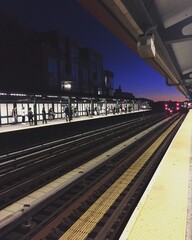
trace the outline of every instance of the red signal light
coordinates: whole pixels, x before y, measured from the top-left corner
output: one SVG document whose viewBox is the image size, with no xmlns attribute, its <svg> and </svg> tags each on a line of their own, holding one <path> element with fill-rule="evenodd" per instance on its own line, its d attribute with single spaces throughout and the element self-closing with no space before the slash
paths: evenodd
<svg viewBox="0 0 192 240">
<path fill-rule="evenodd" d="M 165 104 L 164 107 L 165 110 L 168 110 L 168 104 Z"/>
</svg>

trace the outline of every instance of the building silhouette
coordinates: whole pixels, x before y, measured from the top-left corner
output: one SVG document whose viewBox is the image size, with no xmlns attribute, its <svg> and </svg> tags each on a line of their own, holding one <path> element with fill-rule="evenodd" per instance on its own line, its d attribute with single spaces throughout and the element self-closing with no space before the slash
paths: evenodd
<svg viewBox="0 0 192 240">
<path fill-rule="evenodd" d="M 124 98 L 128 98 L 133 99 L 136 97 L 131 93 L 127 92 L 123 92 L 121 88 L 121 87 L 120 85 L 118 89 L 115 89 L 114 95 L 115 97 Z"/>
<path fill-rule="evenodd" d="M 33 91 L 39 89 L 43 89 L 43 83 L 41 80 L 41 75 L 39 69 L 41 69 L 40 50 L 38 37 L 36 33 L 25 28 L 20 25 L 17 21 L 17 19 L 7 14 L 1 13 L 0 16 L 0 30 L 1 34 L 0 43 L 0 79 L 1 83 L 0 88 L 1 91 L 29 91 L 27 90 Z"/>
<path fill-rule="evenodd" d="M 36 32 L 28 29 L 19 24 L 16 18 L 4 13 L 0 13 L 0 30 L 1 34 L 0 43 L 0 80 L 1 82 L 0 91 L 5 91 L 25 93 L 56 93 L 54 94 L 70 93 L 109 96 L 113 96 L 114 90 L 114 74 L 109 70 L 105 70 L 103 66 L 103 55 L 94 50 L 87 48 L 81 48 L 77 42 L 69 37 L 63 35 L 57 31 L 41 32 Z"/>
<path fill-rule="evenodd" d="M 94 94 L 98 95 L 102 95 L 103 93 L 103 82 L 104 78 L 103 73 L 103 56 L 97 52 L 91 49 L 87 48 L 84 48 L 80 49 L 80 73 L 81 71 L 80 78 L 80 82 L 81 86 L 80 91 L 84 93 Z"/>
<path fill-rule="evenodd" d="M 108 96 L 113 96 L 114 94 L 114 74 L 113 72 L 108 70 L 104 70 L 104 85 L 103 90 L 104 88 L 104 94 Z"/>
<path fill-rule="evenodd" d="M 66 91 L 78 92 L 78 88 L 79 82 L 78 83 L 79 75 L 79 50 L 80 48 L 77 42 L 63 35 L 56 31 L 51 31 L 49 32 L 39 33 L 38 32 L 42 51 L 42 60 L 43 80 L 46 85 L 47 90 Z"/>
</svg>

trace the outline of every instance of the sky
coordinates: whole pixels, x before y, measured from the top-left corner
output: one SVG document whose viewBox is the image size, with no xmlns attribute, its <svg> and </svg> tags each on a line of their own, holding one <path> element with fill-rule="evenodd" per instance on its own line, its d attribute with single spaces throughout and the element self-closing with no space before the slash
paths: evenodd
<svg viewBox="0 0 192 240">
<path fill-rule="evenodd" d="M 137 98 L 147 98 L 156 101 L 183 101 L 187 99 L 174 87 L 167 86 L 164 78 L 126 45 L 111 33 L 88 12 L 75 0 L 0 0 L 0 11 L 6 11 L 17 17 L 17 18 L 21 24 L 35 31 L 43 31 L 56 30 L 60 31 L 63 35 L 67 35 L 78 42 L 80 47 L 87 47 L 97 51 L 104 56 L 103 57 L 104 68 L 113 72 L 114 72 L 114 87 L 116 90 L 120 85 L 123 92 L 130 92 Z"/>
</svg>

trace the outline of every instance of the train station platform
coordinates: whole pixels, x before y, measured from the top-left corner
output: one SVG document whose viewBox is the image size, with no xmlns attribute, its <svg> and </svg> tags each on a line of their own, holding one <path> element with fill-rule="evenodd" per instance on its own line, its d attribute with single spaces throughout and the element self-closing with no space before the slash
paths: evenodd
<svg viewBox="0 0 192 240">
<path fill-rule="evenodd" d="M 0 133 L 7 132 L 15 131 L 20 130 L 24 130 L 34 128 L 42 127 L 51 126 L 59 124 L 70 123 L 63 118 L 61 119 L 47 120 L 47 125 L 45 122 L 43 125 L 42 121 L 38 121 L 37 125 L 33 124 L 34 125 L 28 125 L 30 124 L 26 121 L 23 125 L 22 123 L 13 124 L 1 125 L 0 129 Z M 85 116 L 81 117 L 73 118 L 74 119 L 70 122 L 75 122 L 87 120 L 89 120 L 92 118 Z M 97 116 L 96 117 L 97 119 Z"/>
<path fill-rule="evenodd" d="M 190 110 L 183 123 L 170 145 L 159 166 L 137 206 L 134 211 L 121 236 L 119 240 L 192 240 L 192 110 Z"/>
<path fill-rule="evenodd" d="M 112 114 L 102 114 L 91 116 L 86 116 L 86 115 L 74 117 L 70 122 L 67 122 L 65 118 L 57 118 L 53 120 L 49 120 L 43 125 L 42 120 L 38 120 L 37 125 L 29 125 L 27 120 L 24 125 L 23 123 L 1 125 L 0 129 L 1 145 L 0 154 L 6 154 L 12 151 L 16 151 L 35 146 L 39 146 L 52 141 L 65 138 L 84 133 L 88 131 L 94 131 L 99 128 L 104 128 L 110 125 L 117 124 L 123 121 L 129 121 L 133 119 L 153 114 L 152 110 L 135 110 L 135 111 Z"/>
<path fill-rule="evenodd" d="M 34 128 L 50 126 L 67 123 L 70 123 L 65 120 L 65 118 L 59 118 L 57 119 L 51 120 L 47 119 L 47 124 L 41 122 L 43 121 L 39 121 L 38 120 L 37 125 L 29 125 L 28 121 L 25 122 L 25 124 L 20 123 L 14 124 L 12 124 L 0 125 L 0 133 L 11 132 L 11 131 L 24 130 Z M 135 111 L 124 113 L 112 114 L 112 113 L 105 115 L 107 114 L 103 114 L 91 116 L 86 116 L 72 117 L 74 118 L 70 121 L 71 123 L 76 122 L 90 120 L 101 118 L 112 117 L 118 116 L 127 115 L 135 113 L 140 113 L 145 112 L 150 110 L 137 110 L 139 111 Z"/>
</svg>

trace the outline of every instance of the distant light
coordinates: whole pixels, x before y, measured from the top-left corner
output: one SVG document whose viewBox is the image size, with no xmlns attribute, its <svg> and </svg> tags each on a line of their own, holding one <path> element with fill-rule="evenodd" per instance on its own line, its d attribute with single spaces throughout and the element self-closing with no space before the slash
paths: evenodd
<svg viewBox="0 0 192 240">
<path fill-rule="evenodd" d="M 69 98 L 68 96 L 61 96 L 61 98 L 65 100 Z"/>
<path fill-rule="evenodd" d="M 46 96 L 52 98 L 57 98 L 59 96 L 50 95 Z"/>
<path fill-rule="evenodd" d="M 99 87 L 98 89 L 98 95 L 101 95 L 102 93 L 101 89 Z"/>
<path fill-rule="evenodd" d="M 64 83 L 64 89 L 67 90 L 71 90 L 71 84 L 69 83 Z"/>
<path fill-rule="evenodd" d="M 66 90 L 67 91 L 71 90 L 72 86 L 72 85 L 71 81 L 61 81 L 61 90 Z"/>
</svg>

